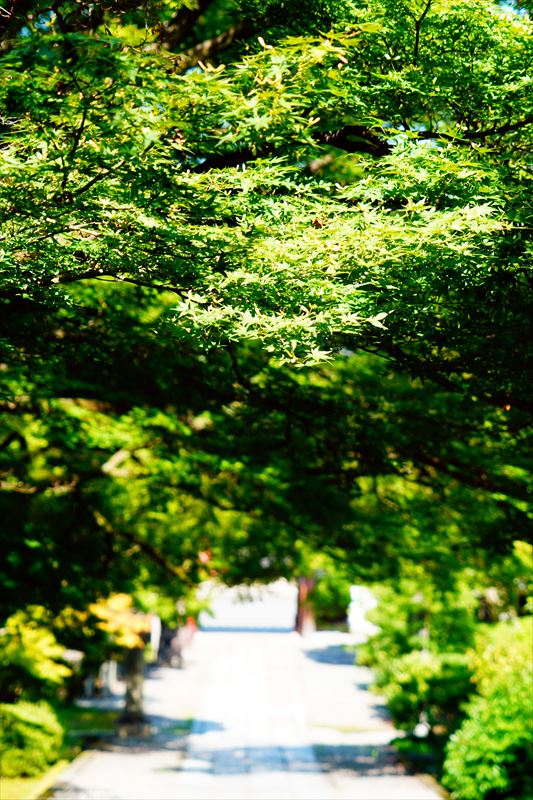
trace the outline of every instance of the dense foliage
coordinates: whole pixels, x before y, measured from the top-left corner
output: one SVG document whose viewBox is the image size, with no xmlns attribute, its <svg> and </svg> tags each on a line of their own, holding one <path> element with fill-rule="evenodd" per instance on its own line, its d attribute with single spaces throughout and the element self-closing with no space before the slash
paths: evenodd
<svg viewBox="0 0 533 800">
<path fill-rule="evenodd" d="M 531 654 L 533 650 L 533 625 L 530 617 L 513 623 L 500 623 L 479 643 L 474 674 L 479 692 L 466 707 L 467 718 L 461 727 L 452 737 L 448 745 L 445 766 L 445 783 L 452 791 L 452 797 L 458 800 L 483 800 L 494 797 L 509 798 L 529 798 L 533 791 L 533 749 L 531 743 L 531 720 L 533 716 L 533 699 L 531 690 L 533 679 Z"/>
<path fill-rule="evenodd" d="M 298 569 L 294 535 L 349 555 L 360 575 L 394 572 L 399 551 L 436 562 L 472 558 L 472 553 L 504 549 L 528 530 L 527 366 L 530 354 L 521 342 L 529 314 L 527 162 L 531 115 L 527 76 L 531 45 L 528 17 L 484 2 L 380 2 L 232 4 L 200 2 L 197 9 L 167 3 L 74 3 L 62 0 L 52 10 L 37 3 L 8 4 L 0 66 L 2 120 L 2 397 L 1 506 L 8 559 L 2 583 L 23 602 L 82 606 L 94 596 L 152 581 L 176 595 L 214 571 L 230 581 L 288 573 Z M 380 565 L 375 561 L 375 538 L 381 542 Z"/>
<path fill-rule="evenodd" d="M 460 653 L 448 653 L 436 654 L 425 651 L 414 651 L 393 661 L 393 673 L 383 687 L 383 692 L 394 723 L 398 728 L 413 732 L 419 724 L 428 726 L 431 731 L 437 731 L 439 735 L 448 734 L 457 726 L 461 718 L 461 706 L 467 699 L 472 690 L 471 675 L 465 655 Z"/>
<path fill-rule="evenodd" d="M 12 701 L 23 693 L 27 696 L 38 698 L 61 685 L 66 677 L 70 676 L 71 670 L 62 660 L 64 645 L 59 644 L 53 633 L 48 626 L 44 609 L 36 607 L 29 607 L 10 616 L 0 634 L 0 702 Z"/>
<path fill-rule="evenodd" d="M 433 771 L 458 798 L 512 797 L 516 800 L 529 797 L 529 733 L 531 714 L 531 640 L 533 628 L 526 597 L 530 587 L 532 548 L 519 542 L 510 556 L 493 559 L 489 569 L 478 572 L 470 567 L 462 573 L 449 576 L 445 587 L 435 583 L 421 567 L 406 563 L 404 568 L 408 574 L 397 586 L 384 585 L 373 588 L 379 604 L 367 615 L 378 628 L 367 643 L 357 648 L 357 661 L 375 668 L 377 690 L 384 696 L 396 727 L 406 732 L 405 738 L 397 740 L 397 747 L 416 767 Z"/>
<path fill-rule="evenodd" d="M 531 314 L 530 158 L 533 115 L 530 82 L 533 47 L 528 3 L 499 5 L 488 0 L 230 0 L 105 0 L 96 4 L 78 0 L 4 0 L 0 15 L 0 525 L 2 620 L 40 603 L 60 642 L 82 648 L 82 633 L 101 645 L 87 606 L 116 592 L 137 596 L 143 609 L 175 607 L 176 598 L 190 598 L 204 577 L 235 583 L 304 573 L 312 551 L 342 563 L 345 580 L 385 581 L 406 594 L 388 638 L 389 658 L 428 649 L 437 675 L 474 641 L 473 608 L 495 621 L 501 611 L 470 592 L 495 588 L 502 605 L 521 606 L 526 590 L 513 571 L 513 543 L 531 536 L 530 346 L 524 341 Z M 429 646 L 420 617 L 424 605 L 432 611 Z M 476 577 L 459 589 L 468 568 Z"/>
<path fill-rule="evenodd" d="M 58 759 L 63 737 L 63 729 L 53 709 L 46 702 L 32 703 L 21 701 L 14 704 L 4 704 L 0 706 L 0 714 L 2 722 L 0 729 L 0 746 L 2 753 L 0 768 L 2 776 L 11 777 L 38 775 Z"/>
</svg>

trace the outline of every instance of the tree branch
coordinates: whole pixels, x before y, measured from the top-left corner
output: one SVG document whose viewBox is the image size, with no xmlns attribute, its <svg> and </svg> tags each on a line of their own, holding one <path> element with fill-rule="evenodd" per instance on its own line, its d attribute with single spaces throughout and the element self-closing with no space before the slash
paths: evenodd
<svg viewBox="0 0 533 800">
<path fill-rule="evenodd" d="M 417 452 L 409 455 L 422 463 L 433 467 L 438 471 L 463 484 L 475 488 L 479 488 L 492 493 L 503 494 L 518 500 L 529 501 L 531 496 L 528 487 L 520 484 L 503 476 L 497 476 L 489 475 L 485 470 L 479 471 L 471 463 L 461 464 L 452 460 L 447 456 L 445 461 L 438 456 Z"/>
<path fill-rule="evenodd" d="M 82 114 L 79 126 L 75 131 L 72 146 L 67 156 L 67 165 L 66 163 L 61 185 L 61 190 L 64 191 L 66 187 L 68 180 L 70 169 L 69 165 L 72 163 L 79 145 L 83 131 L 85 127 L 88 113 L 88 105 L 86 102 L 83 107 Z"/>
<path fill-rule="evenodd" d="M 351 342 L 350 346 L 354 351 L 359 350 L 387 360 L 410 374 L 415 375 L 423 380 L 428 380 L 445 390 L 458 394 L 473 395 L 479 400 L 486 404 L 501 408 L 510 407 L 529 413 L 533 412 L 533 403 L 527 398 L 518 397 L 511 394 L 501 392 L 492 394 L 488 394 L 476 389 L 470 389 L 470 391 L 451 380 L 447 375 L 443 374 L 444 364 L 434 364 L 414 355 L 405 353 L 400 346 L 390 342 L 382 342 L 373 347 Z M 458 368 L 455 364 L 454 370 Z M 466 367 L 462 370 L 466 372 Z"/>
<path fill-rule="evenodd" d="M 222 33 L 198 44 L 180 56 L 182 68 L 186 69 L 210 58 L 211 58 L 221 51 L 228 48 L 240 35 L 247 36 L 251 34 L 253 30 L 253 26 L 250 20 L 243 20 L 238 22 Z"/>
<path fill-rule="evenodd" d="M 26 19 L 26 15 L 30 10 L 33 4 L 33 0 L 3 0 L 0 10 L 0 41 L 6 37 L 15 32 L 17 28 L 23 25 Z M 8 49 L 2 43 L 0 50 Z"/>
<path fill-rule="evenodd" d="M 42 484 L 28 484 L 21 481 L 14 482 L 10 481 L 0 480 L 0 492 L 8 492 L 29 495 L 40 494 L 46 492 L 50 492 L 54 494 L 64 494 L 72 492 L 76 489 L 77 484 L 76 480 L 66 483 L 62 483 L 58 482 Z"/>
<path fill-rule="evenodd" d="M 503 135 L 507 133 L 522 129 L 533 123 L 533 116 L 528 116 L 522 120 L 511 123 L 511 122 L 499 125 L 495 125 L 491 128 L 483 130 L 473 131 L 466 131 L 457 136 L 449 133 L 429 130 L 416 131 L 419 139 L 444 139 L 451 142 L 467 144 L 472 141 L 484 139 L 491 136 Z"/>
<path fill-rule="evenodd" d="M 190 587 L 193 583 L 182 566 L 178 566 L 169 562 L 165 556 L 149 543 L 139 538 L 131 532 L 113 527 L 105 517 L 98 510 L 93 510 L 93 516 L 98 526 L 105 530 L 109 535 L 121 538 L 138 548 L 152 561 L 162 568 L 166 572 L 174 577 L 178 577 L 182 581 Z"/>
<path fill-rule="evenodd" d="M 415 40 L 413 56 L 413 63 L 416 65 L 418 61 L 420 41 L 420 34 L 421 28 L 426 16 L 430 9 L 432 0 L 428 0 L 421 15 L 415 22 Z"/>
<path fill-rule="evenodd" d="M 195 45 L 188 50 L 174 56 L 177 62 L 177 66 L 181 71 L 185 71 L 201 62 L 214 57 L 220 52 L 229 47 L 240 36 L 249 37 L 254 30 L 254 26 L 251 20 L 240 20 L 225 31 L 217 35 Z M 171 50 L 174 48 L 163 38 L 149 44 L 145 47 L 146 51 L 156 51 L 162 49 Z"/>
<path fill-rule="evenodd" d="M 196 8 L 192 9 L 187 7 L 181 8 L 177 14 L 169 21 L 162 26 L 157 39 L 161 47 L 167 50 L 174 50 L 191 32 L 199 18 L 213 2 L 213 0 L 197 0 Z"/>
<path fill-rule="evenodd" d="M 336 131 L 319 133 L 315 138 L 321 143 L 330 145 L 352 153 L 366 153 L 376 156 L 385 156 L 390 154 L 392 149 L 390 145 L 384 139 L 379 137 L 376 133 L 362 126 L 352 125 L 348 125 Z"/>
<path fill-rule="evenodd" d="M 339 148 L 351 153 L 366 153 L 378 157 L 389 155 L 393 148 L 383 139 L 379 138 L 377 134 L 361 126 L 346 126 L 336 131 L 317 132 L 315 136 L 315 143 Z M 209 155 L 205 161 L 190 168 L 192 172 L 201 173 L 216 169 L 236 167 L 256 159 L 276 155 L 277 150 L 267 143 L 255 150 L 248 147 L 229 152 Z"/>
<path fill-rule="evenodd" d="M 126 283 L 160 292 L 165 291 L 171 292 L 179 295 L 183 297 L 186 293 L 185 289 L 175 286 L 170 286 L 152 283 L 138 279 L 119 275 L 95 267 L 84 272 L 68 273 L 58 276 L 50 276 L 35 282 L 32 288 L 36 289 L 49 288 L 54 285 L 59 285 L 77 282 L 84 280 L 101 280 L 107 278 L 111 278 L 115 281 L 121 283 Z M 0 290 L 0 298 L 8 299 L 19 296 L 21 292 L 20 286 L 12 286 L 5 290 Z"/>
</svg>

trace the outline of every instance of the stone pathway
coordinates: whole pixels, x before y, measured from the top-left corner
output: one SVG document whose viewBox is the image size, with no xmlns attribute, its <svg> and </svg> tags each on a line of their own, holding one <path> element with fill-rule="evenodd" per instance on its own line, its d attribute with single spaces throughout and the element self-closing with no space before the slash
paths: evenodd
<svg viewBox="0 0 533 800">
<path fill-rule="evenodd" d="M 286 628 L 286 607 L 276 599 L 276 612 L 269 617 L 261 599 L 263 630 L 250 631 L 253 602 L 239 619 L 238 604 L 225 597 L 226 611 L 223 619 L 220 613 L 197 635 L 184 670 L 154 669 L 146 683 L 146 708 L 156 729 L 152 741 L 110 745 L 83 755 L 67 769 L 53 793 L 54 800 L 280 800 L 434 800 L 442 795 L 417 777 L 406 774 L 396 760 L 388 743 L 395 734 L 378 699 L 367 691 L 368 671 L 353 666 L 352 655 L 344 650 L 350 635 L 331 632 L 314 634 L 304 641 Z M 179 735 L 179 727 L 189 717 L 194 717 L 190 736 Z M 224 630 L 224 618 L 230 623 Z"/>
</svg>

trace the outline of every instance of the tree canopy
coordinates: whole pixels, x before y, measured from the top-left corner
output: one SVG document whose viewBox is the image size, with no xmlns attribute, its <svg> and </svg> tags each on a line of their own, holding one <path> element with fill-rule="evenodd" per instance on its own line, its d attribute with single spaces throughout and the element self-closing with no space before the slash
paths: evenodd
<svg viewBox="0 0 533 800">
<path fill-rule="evenodd" d="M 528 448 L 531 290 L 530 258 L 531 24 L 526 8 L 475 0 L 406 0 L 271 2 L 216 0 L 181 3 L 168 0 L 45 3 L 8 0 L 0 18 L 1 197 L 0 288 L 1 397 L 0 504 L 6 550 L 4 585 L 20 601 L 80 606 L 99 594 L 154 583 L 177 595 L 208 574 L 232 581 L 286 575 L 302 567 L 302 541 L 349 560 L 358 576 L 369 579 L 399 574 L 403 557 L 418 560 L 446 580 L 454 567 L 505 550 L 530 531 Z"/>
</svg>

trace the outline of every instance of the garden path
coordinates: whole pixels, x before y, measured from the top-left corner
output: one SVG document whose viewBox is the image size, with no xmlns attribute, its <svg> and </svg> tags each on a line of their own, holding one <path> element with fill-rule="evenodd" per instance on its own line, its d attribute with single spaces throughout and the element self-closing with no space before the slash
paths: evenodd
<svg viewBox="0 0 533 800">
<path fill-rule="evenodd" d="M 292 800 L 437 800 L 441 792 L 417 776 L 407 775 L 388 744 L 395 733 L 378 698 L 368 691 L 369 671 L 353 666 L 353 656 L 345 650 L 351 634 L 323 632 L 308 635 L 304 640 L 290 630 L 294 608 L 288 588 L 281 585 L 270 595 L 242 605 L 235 592 L 221 595 L 214 619 L 206 619 L 188 654 L 186 669 L 153 669 L 146 682 L 145 704 L 155 729 L 151 741 L 110 744 L 85 754 L 63 774 L 51 797 L 57 800 Z M 181 733 L 188 717 L 194 718 L 189 735 Z"/>
</svg>

